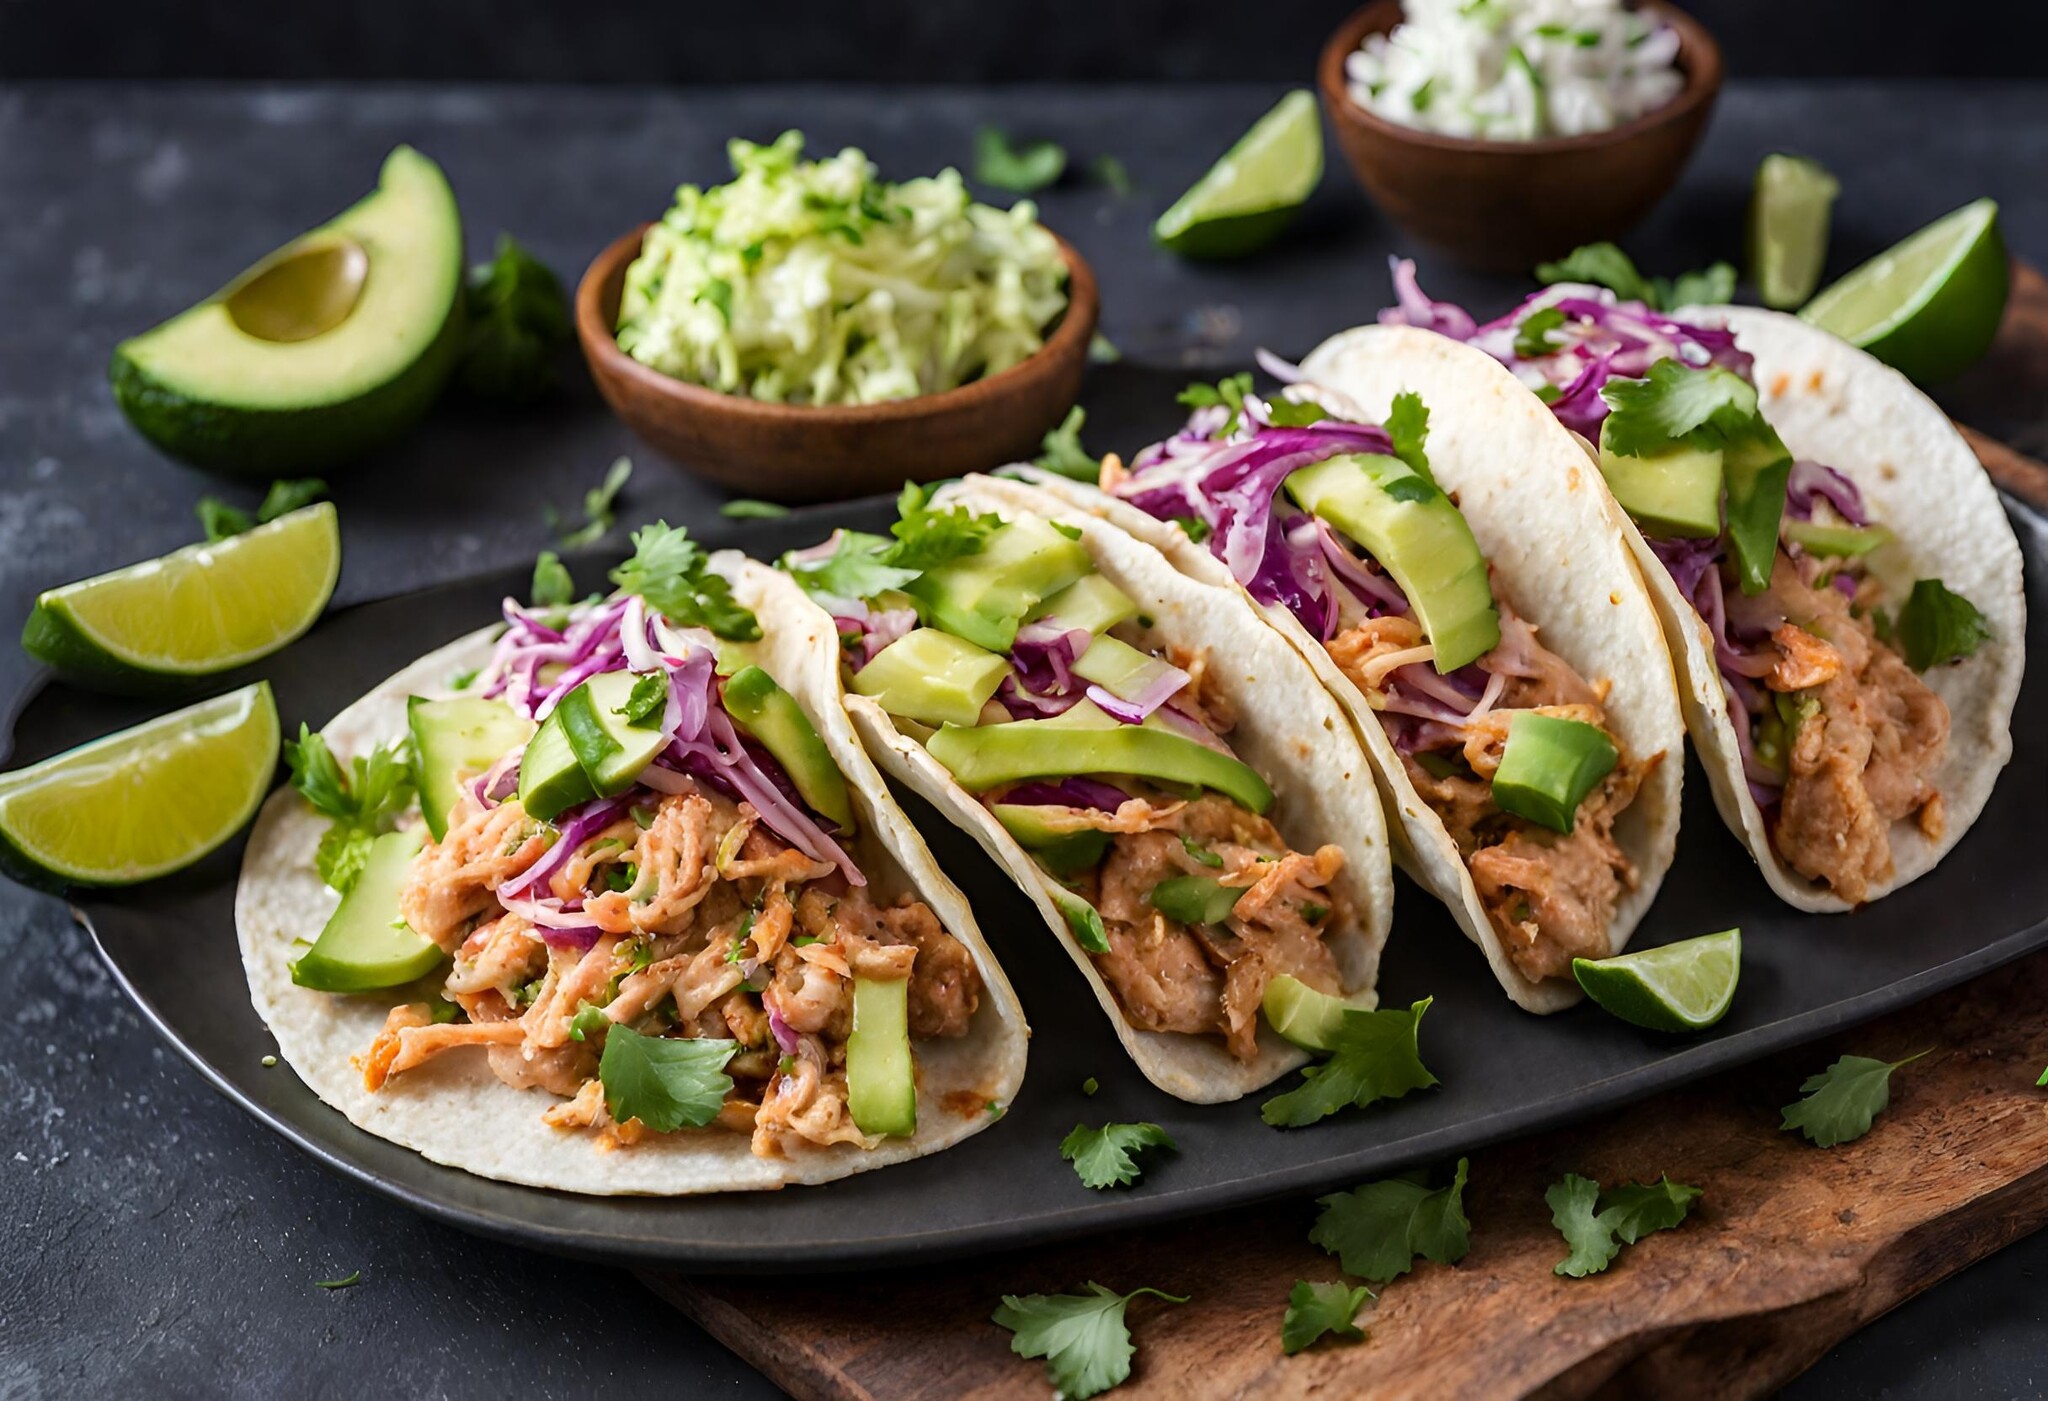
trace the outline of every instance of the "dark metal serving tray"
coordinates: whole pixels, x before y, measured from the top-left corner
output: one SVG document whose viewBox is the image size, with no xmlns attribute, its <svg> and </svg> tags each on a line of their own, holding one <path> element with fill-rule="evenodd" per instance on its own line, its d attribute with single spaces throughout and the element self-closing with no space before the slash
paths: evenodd
<svg viewBox="0 0 2048 1401">
<path fill-rule="evenodd" d="M 1544 1019 L 1514 1009 L 1444 911 L 1403 880 L 1379 992 L 1388 1006 L 1434 994 L 1420 1044 L 1442 1087 L 1299 1130 L 1273 1130 L 1259 1120 L 1260 1093 L 1228 1106 L 1189 1106 L 1153 1090 L 1126 1059 L 1081 980 L 1034 911 L 974 845 L 913 800 L 908 805 L 949 873 L 966 889 L 1035 1029 L 1025 1087 L 1000 1121 L 951 1151 L 820 1187 L 678 1199 L 585 1197 L 508 1185 L 439 1166 L 360 1130 L 316 1099 L 286 1065 L 262 1066 L 274 1046 L 247 997 L 231 915 L 240 841 L 183 875 L 127 892 L 82 892 L 76 906 L 120 983 L 172 1044 L 236 1104 L 327 1165 L 446 1222 L 541 1248 L 625 1262 L 719 1271 L 809 1271 L 961 1255 L 1195 1215 L 1264 1198 L 1329 1189 L 1609 1108 L 1811 1039 L 1942 989 L 2048 943 L 2048 872 L 2032 822 L 2048 776 L 2048 696 L 2034 674 L 2019 697 L 2014 757 L 1981 821 L 1935 874 L 1850 916 L 1803 916 L 1774 900 L 1744 851 L 1721 827 L 1696 766 L 1690 771 L 1679 857 L 1635 947 L 1741 925 L 1746 963 L 1733 1011 L 1709 1033 L 1682 1040 L 1640 1032 L 1587 1005 Z M 274 683 L 285 725 L 323 720 L 416 656 L 493 618 L 500 597 L 524 589 L 524 574 L 505 573 L 343 610 L 258 669 Z M 1096 1193 L 1082 1187 L 1056 1146 L 1077 1121 L 1154 1120 L 1172 1133 L 1180 1152 L 1156 1155 L 1137 1189 Z M 148 708 L 44 684 L 15 717 L 13 764 L 29 762 L 144 716 Z M 834 523 L 878 530 L 893 514 L 885 502 L 862 502 L 742 525 L 717 522 L 699 532 L 709 545 L 737 544 L 762 557 L 821 538 Z M 2048 521 L 2018 504 L 2009 507 L 2027 558 L 2031 649 L 2048 615 Z M 596 583 L 597 561 L 582 560 L 579 581 Z"/>
</svg>

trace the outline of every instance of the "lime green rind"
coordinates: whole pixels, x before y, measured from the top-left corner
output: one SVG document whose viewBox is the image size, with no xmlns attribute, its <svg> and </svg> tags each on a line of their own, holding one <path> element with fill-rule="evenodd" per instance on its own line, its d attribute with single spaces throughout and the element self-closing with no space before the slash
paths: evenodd
<svg viewBox="0 0 2048 1401">
<path fill-rule="evenodd" d="M 1275 241 L 1295 219 L 1299 206 L 1290 206 L 1192 223 L 1169 235 L 1155 226 L 1154 239 L 1159 247 L 1184 258 L 1209 261 L 1220 261 L 1249 256 Z"/>
<path fill-rule="evenodd" d="M 1720 1021 L 1730 1008 L 1740 979 L 1740 930 L 1733 929 L 1598 961 L 1581 958 L 1573 960 L 1573 976 L 1591 999 L 1616 1018 L 1650 1030 L 1680 1034 L 1700 1031 Z"/>
<path fill-rule="evenodd" d="M 1155 243 L 1173 253 L 1194 259 L 1220 259 L 1244 256 L 1268 244 L 1282 232 L 1319 183 L 1323 168 L 1321 121 L 1313 95 L 1304 89 L 1291 92 L 1256 122 L 1222 158 L 1160 216 L 1152 228 Z"/>
</svg>

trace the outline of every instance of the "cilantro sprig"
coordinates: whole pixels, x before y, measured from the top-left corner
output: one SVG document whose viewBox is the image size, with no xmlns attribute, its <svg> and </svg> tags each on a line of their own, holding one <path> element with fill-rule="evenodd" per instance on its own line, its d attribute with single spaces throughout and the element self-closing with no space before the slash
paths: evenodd
<svg viewBox="0 0 2048 1401">
<path fill-rule="evenodd" d="M 328 488 L 324 480 L 316 478 L 273 480 L 252 519 L 249 513 L 211 495 L 202 497 L 195 508 L 207 541 L 211 543 L 248 531 L 256 525 L 268 523 L 283 515 L 310 505 L 326 496 Z"/>
<path fill-rule="evenodd" d="M 1538 265 L 1535 276 L 1547 285 L 1563 282 L 1588 283 L 1608 288 L 1625 300 L 1641 301 L 1654 309 L 1666 310 L 1685 305 L 1724 303 L 1734 297 L 1736 270 L 1727 262 L 1716 262 L 1705 269 L 1684 273 L 1673 279 L 1644 277 L 1626 253 L 1609 241 L 1577 247 L 1563 259 Z M 1517 354 L 1526 354 L 1518 344 Z"/>
<path fill-rule="evenodd" d="M 995 514 L 975 514 L 959 506 L 935 510 L 930 504 L 930 490 L 908 482 L 899 496 L 899 519 L 891 526 L 891 539 L 865 532 L 842 530 L 836 534 L 832 553 L 821 559 L 804 559 L 793 553 L 785 555 L 779 564 L 809 593 L 818 598 L 860 600 L 907 585 L 930 568 L 975 553 L 1002 522 Z"/>
<path fill-rule="evenodd" d="M 1125 1315 L 1130 1301 L 1144 1294 L 1178 1305 L 1188 1299 L 1145 1286 L 1122 1295 L 1090 1280 L 1083 1294 L 1005 1295 L 991 1321 L 1014 1334 L 1011 1350 L 1024 1358 L 1045 1358 L 1045 1376 L 1067 1401 L 1084 1401 L 1126 1381 L 1135 1352 Z"/>
<path fill-rule="evenodd" d="M 1727 436 L 1742 432 L 1759 416 L 1756 388 L 1723 366 L 1689 367 L 1672 358 L 1654 362 L 1644 379 L 1612 378 L 1600 391 L 1610 410 L 1602 432 L 1602 444 L 1620 456 L 1647 457 L 1682 442 L 1710 448 L 1720 446 Z"/>
<path fill-rule="evenodd" d="M 1409 1271 L 1418 1257 L 1453 1265 L 1469 1251 L 1470 1223 L 1461 1204 L 1469 1167 L 1468 1159 L 1460 1158 L 1450 1185 L 1434 1190 L 1414 1178 L 1393 1178 L 1318 1199 L 1322 1208 L 1308 1240 L 1338 1258 L 1345 1274 L 1384 1284 Z"/>
<path fill-rule="evenodd" d="M 579 549 L 595 543 L 609 531 L 614 523 L 617 496 L 631 477 L 633 468 L 630 458 L 621 455 L 613 461 L 599 485 L 586 491 L 583 500 L 583 524 L 573 530 L 561 532 L 566 520 L 550 506 L 544 512 L 550 530 L 559 532 L 559 543 L 563 549 Z"/>
<path fill-rule="evenodd" d="M 1191 409 L 1226 405 L 1230 412 L 1223 424 L 1212 436 L 1219 439 L 1226 437 L 1237 428 L 1245 396 L 1253 391 L 1253 375 L 1247 371 L 1231 375 L 1213 384 L 1202 382 L 1190 383 L 1176 398 L 1176 402 Z"/>
<path fill-rule="evenodd" d="M 456 378 L 463 390 L 480 398 L 508 403 L 530 402 L 546 395 L 556 386 L 558 353 L 572 340 L 572 325 L 564 291 L 555 273 L 509 235 L 501 232 L 493 260 L 470 268 L 465 289 L 466 331 Z"/>
<path fill-rule="evenodd" d="M 729 581 L 709 568 L 707 555 L 685 530 L 659 521 L 633 532 L 634 555 L 611 572 L 610 579 L 626 592 L 635 593 L 679 627 L 703 626 L 722 639 L 742 641 L 756 640 L 762 635 L 756 615 L 733 600 Z"/>
<path fill-rule="evenodd" d="M 1868 1133 L 1876 1116 L 1888 1108 L 1890 1097 L 1889 1084 L 1892 1072 L 1928 1053 L 1924 1050 L 1894 1063 L 1847 1054 L 1801 1085 L 1802 1099 L 1783 1108 L 1780 1130 L 1797 1131 L 1817 1146 L 1825 1148 L 1858 1139 Z"/>
<path fill-rule="evenodd" d="M 414 797 L 415 779 L 408 745 L 404 742 L 356 756 L 345 769 L 329 747 L 324 736 L 302 723 L 296 740 L 288 740 L 282 747 L 292 786 L 316 811 L 332 820 L 316 851 L 315 867 L 323 882 L 338 892 L 346 894 L 359 879 L 375 837 L 393 828 Z"/>
<path fill-rule="evenodd" d="M 599 1068 L 607 1109 L 616 1123 L 637 1119 L 653 1132 L 666 1133 L 685 1127 L 703 1127 L 715 1119 L 734 1083 L 724 1069 L 739 1047 L 734 1040 L 648 1036 L 619 1023 L 607 1029 Z"/>
<path fill-rule="evenodd" d="M 1041 452 L 1033 464 L 1043 469 L 1072 480 L 1095 484 L 1100 473 L 1100 461 L 1085 450 L 1080 439 L 1080 432 L 1085 423 L 1086 413 L 1082 407 L 1075 405 L 1060 424 L 1046 433 L 1041 442 Z"/>
<path fill-rule="evenodd" d="M 1430 414 L 1419 394 L 1405 391 L 1394 396 L 1384 428 L 1392 442 L 1394 455 L 1434 486 L 1434 479 L 1425 450 Z"/>
<path fill-rule="evenodd" d="M 1319 1282 L 1297 1280 L 1290 1292 L 1282 1326 L 1283 1351 L 1289 1355 L 1300 1352 L 1327 1334 L 1351 1341 L 1363 1340 L 1365 1332 L 1356 1325 L 1356 1315 L 1374 1295 L 1367 1286 L 1349 1287 L 1343 1281 Z"/>
<path fill-rule="evenodd" d="M 1925 671 L 1934 666 L 1967 658 L 1994 634 L 1983 614 L 1965 597 L 1948 589 L 1940 579 L 1921 579 L 1916 581 L 1893 626 L 1901 656 L 1917 671 Z"/>
<path fill-rule="evenodd" d="M 567 606 L 575 599 L 575 585 L 571 573 L 554 550 L 542 550 L 536 558 L 529 588 L 529 602 L 536 608 Z"/>
<path fill-rule="evenodd" d="M 1079 1123 L 1060 1145 L 1060 1157 L 1073 1163 L 1077 1175 L 1085 1186 L 1097 1190 L 1134 1184 L 1144 1172 L 1133 1156 L 1149 1148 L 1178 1149 L 1172 1137 L 1159 1125 L 1149 1122 L 1125 1123 L 1110 1122 L 1096 1129 Z"/>
<path fill-rule="evenodd" d="M 1576 1278 L 1605 1271 L 1626 1245 L 1632 1245 L 1646 1235 L 1680 1225 L 1703 1192 L 1698 1188 L 1670 1181 L 1667 1174 L 1653 1184 L 1630 1183 L 1603 1190 L 1598 1182 L 1569 1172 L 1547 1190 L 1545 1200 L 1552 1210 L 1552 1220 L 1569 1248 L 1568 1256 L 1553 1267 L 1556 1274 Z"/>
<path fill-rule="evenodd" d="M 1407 1009 L 1346 1010 L 1332 1039 L 1333 1053 L 1327 1061 L 1303 1068 L 1304 1084 L 1265 1102 L 1260 1112 L 1265 1123 L 1280 1127 L 1300 1127 L 1320 1121 L 1346 1107 L 1365 1107 L 1382 1099 L 1396 1098 L 1440 1083 L 1419 1059 L 1418 1027 L 1433 998 L 1424 998 Z"/>
<path fill-rule="evenodd" d="M 1066 169 L 1068 157 L 1064 148 L 1049 140 L 1013 143 L 1007 132 L 990 125 L 983 125 L 976 131 L 973 174 L 978 183 L 1015 194 L 1032 194 L 1048 188 L 1057 182 Z"/>
</svg>

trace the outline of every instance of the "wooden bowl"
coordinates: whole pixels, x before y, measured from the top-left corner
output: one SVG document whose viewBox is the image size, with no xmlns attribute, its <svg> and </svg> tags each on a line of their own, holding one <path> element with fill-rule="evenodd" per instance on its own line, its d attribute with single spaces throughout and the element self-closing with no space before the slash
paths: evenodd
<svg viewBox="0 0 2048 1401">
<path fill-rule="evenodd" d="M 1672 102 L 1627 124 L 1588 135 L 1525 141 L 1485 141 L 1424 132 L 1389 121 L 1351 101 L 1344 62 L 1369 34 L 1389 32 L 1401 18 L 1401 0 L 1374 0 L 1345 21 L 1324 45 L 1318 71 L 1320 94 L 1342 150 L 1372 199 L 1408 234 L 1476 270 L 1524 272 L 1581 244 L 1615 238 L 1637 223 L 1673 186 L 1702 134 L 1721 86 L 1723 62 L 1716 42 L 1694 19 L 1668 4 L 1647 0 L 1641 7 L 1679 31 L 1678 63 L 1686 84 Z"/>
<path fill-rule="evenodd" d="M 588 267 L 577 289 L 575 317 L 579 341 L 597 387 L 608 404 L 634 432 L 690 472 L 746 495 L 790 501 L 841 499 L 897 488 L 907 479 L 928 481 L 1035 457 L 1044 434 L 1060 422 L 1077 397 L 1099 311 L 1096 281 L 1088 265 L 1066 241 L 1055 236 L 1068 268 L 1068 305 L 1040 350 L 1017 365 L 949 391 L 881 404 L 812 406 L 769 403 L 680 380 L 641 363 L 621 351 L 614 337 L 624 278 L 649 225 L 643 224 L 605 249 Z"/>
</svg>

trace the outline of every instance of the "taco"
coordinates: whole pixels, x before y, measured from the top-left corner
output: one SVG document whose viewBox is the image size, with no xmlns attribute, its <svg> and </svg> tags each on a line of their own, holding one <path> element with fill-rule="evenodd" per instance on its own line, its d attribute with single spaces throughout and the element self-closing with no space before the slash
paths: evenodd
<svg viewBox="0 0 2048 1401">
<path fill-rule="evenodd" d="M 816 548 L 785 556 L 791 606 L 840 635 L 845 707 L 877 759 L 978 841 L 1031 898 L 1085 977 L 1134 1060 L 1154 1085 L 1191 1102 L 1229 1101 L 1271 1081 L 1305 1058 L 1272 1028 L 1278 1003 L 1371 1007 L 1393 896 L 1383 820 L 1356 738 L 1298 656 L 1260 623 L 1238 595 L 1184 578 L 1153 550 L 1109 525 L 1017 484 L 971 476 L 931 498 L 907 486 L 892 539 L 842 530 Z"/>
<path fill-rule="evenodd" d="M 1422 296 L 1409 263 L 1395 264 L 1400 305 L 1381 315 L 1468 341 L 1511 368 L 1577 436 L 1630 518 L 1625 534 L 1649 581 L 1679 670 L 1688 721 L 1725 823 L 1747 844 L 1777 894 L 1806 911 L 1841 911 L 1876 899 L 1931 870 L 1977 819 L 2011 753 L 2010 722 L 2023 671 L 2025 615 L 2020 548 L 1989 478 L 1952 422 L 1902 375 L 1832 336 L 1786 314 L 1728 305 L 1660 312 L 1595 286 L 1555 285 L 1483 327 L 1464 311 Z"/>
<path fill-rule="evenodd" d="M 1452 912 L 1516 1003 L 1549 1013 L 1578 1000 L 1571 960 L 1618 953 L 1652 901 L 1672 858 L 1680 814 L 1682 721 L 1654 610 L 1619 536 L 1618 516 L 1554 421 L 1487 357 L 1437 337 L 1377 329 L 1320 358 L 1316 382 L 1273 402 L 1251 393 L 1249 375 L 1190 392 L 1195 409 L 1182 432 L 1137 454 L 1128 471 L 1109 458 L 1098 489 L 1037 474 L 1034 479 L 1152 542 L 1190 576 L 1243 590 L 1346 708 L 1374 764 L 1398 833 L 1397 857 Z"/>
<path fill-rule="evenodd" d="M 961 896 L 896 805 L 831 696 L 837 639 L 774 604 L 774 571 L 730 553 L 707 557 L 681 530 L 645 528 L 612 596 L 553 611 L 504 603 L 504 627 L 464 637 L 399 672 L 290 751 L 296 783 L 269 800 L 248 843 L 236 915 L 251 993 L 283 1056 L 318 1095 L 367 1131 L 481 1176 L 577 1192 L 676 1194 L 820 1182 L 937 1151 L 992 1123 L 1022 1082 L 1028 1033 L 1022 1011 Z M 368 790 L 398 794 L 408 741 L 420 797 L 380 834 L 322 818 L 300 793 L 329 810 L 374 804 Z M 338 906 L 322 877 L 348 887 Z"/>
</svg>

